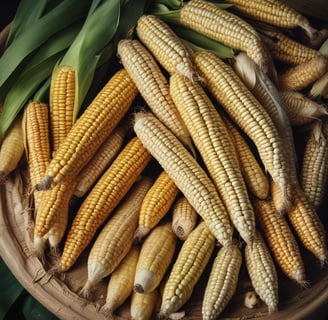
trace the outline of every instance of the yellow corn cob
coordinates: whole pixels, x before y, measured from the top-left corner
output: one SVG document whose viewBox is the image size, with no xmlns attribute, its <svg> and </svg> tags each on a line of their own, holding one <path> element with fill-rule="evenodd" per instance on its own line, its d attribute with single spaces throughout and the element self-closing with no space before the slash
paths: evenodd
<svg viewBox="0 0 328 320">
<path fill-rule="evenodd" d="M 106 316 L 108 318 L 112 316 L 114 311 L 116 311 L 129 297 L 133 290 L 134 279 L 136 267 L 138 260 L 140 252 L 140 247 L 135 245 L 136 246 L 132 246 L 130 250 L 118 266 L 113 272 L 110 277 L 107 287 L 106 301 L 101 310 Z"/>
<path fill-rule="evenodd" d="M 318 50 L 312 48 L 307 46 L 300 42 L 288 36 L 282 32 L 276 31 L 268 30 L 264 32 L 273 39 L 274 43 L 272 47 L 270 47 L 270 53 L 275 60 L 288 64 L 292 65 L 296 65 L 304 63 L 321 54 Z"/>
<path fill-rule="evenodd" d="M 245 180 L 246 185 L 252 194 L 258 198 L 262 199 L 266 199 L 269 195 L 269 191 L 270 187 L 269 180 L 267 176 L 260 165 L 249 145 L 245 139 L 239 131 L 227 117 L 223 117 L 224 120 L 235 146 L 240 164 L 241 171 Z"/>
<path fill-rule="evenodd" d="M 190 297 L 194 288 L 205 268 L 214 249 L 215 243 L 215 238 L 203 221 L 201 221 L 184 242 L 181 248 L 174 264 L 169 274 L 164 286 L 160 311 L 160 316 L 168 317 L 173 313 L 179 310 Z"/>
<path fill-rule="evenodd" d="M 172 230 L 180 240 L 186 240 L 190 233 L 195 227 L 197 222 L 197 218 L 198 216 L 196 210 L 192 207 L 190 203 L 185 196 L 181 194 L 176 200 L 173 205 L 172 212 Z"/>
<path fill-rule="evenodd" d="M 49 108 L 46 103 L 34 101 L 30 101 L 27 105 L 24 111 L 24 124 L 25 144 L 25 148 L 29 169 L 31 184 L 31 186 L 35 186 L 36 183 L 41 180 L 45 173 L 51 157 L 51 152 L 49 136 Z M 42 192 L 36 190 L 32 190 L 34 199 L 34 205 L 35 211 L 38 211 L 39 204 L 42 196 Z"/>
<path fill-rule="evenodd" d="M 236 291 L 242 260 L 242 254 L 238 245 L 234 244 L 229 248 L 220 248 L 212 265 L 202 301 L 202 319 L 207 320 L 216 320 L 227 305 Z"/>
<path fill-rule="evenodd" d="M 176 197 L 179 191 L 179 190 L 174 182 L 166 172 L 162 171 L 157 178 L 147 194 L 144 199 L 140 210 L 139 218 L 138 227 L 135 233 L 134 238 L 136 242 L 140 243 L 148 234 L 160 221 L 168 212 Z"/>
<path fill-rule="evenodd" d="M 203 0 L 192 0 L 184 4 L 180 11 L 180 22 L 184 25 L 208 37 L 224 44 L 234 49 L 245 51 L 249 57 L 253 59 L 265 73 L 270 69 L 271 59 L 259 36 L 253 27 L 244 20 L 228 11 L 229 10 L 222 9 L 209 1 Z"/>
<path fill-rule="evenodd" d="M 65 138 L 73 125 L 73 119 L 75 96 L 75 70 L 71 66 L 59 65 L 55 69 L 52 75 L 50 89 L 50 116 L 51 140 L 52 150 L 56 151 L 61 143 Z"/>
<path fill-rule="evenodd" d="M 64 141 L 56 152 L 48 167 L 47 172 L 43 179 L 36 185 L 37 189 L 49 189 L 52 184 L 57 184 L 63 181 L 69 177 L 75 177 L 86 163 L 90 160 L 100 146 L 122 118 L 128 110 L 137 93 L 137 88 L 125 69 L 121 69 L 115 73 L 74 124 Z"/>
<path fill-rule="evenodd" d="M 151 159 L 149 152 L 143 147 L 141 142 L 137 137 L 133 137 L 118 155 L 114 161 L 97 182 L 81 205 L 74 219 L 66 239 L 64 248 L 60 263 L 60 269 L 64 271 L 68 270 L 74 263 L 81 253 L 89 243 L 97 230 L 113 210 L 128 191 Z"/>
<path fill-rule="evenodd" d="M 276 311 L 277 309 L 279 299 L 278 294 L 278 278 L 276 268 L 266 244 L 263 239 L 261 234 L 258 231 L 256 234 L 256 238 L 251 246 L 245 245 L 245 257 L 246 265 L 251 281 L 252 285 L 262 301 L 264 301 L 267 305 L 269 314 Z"/>
<path fill-rule="evenodd" d="M 128 128 L 127 124 L 118 125 L 99 148 L 97 152 L 93 157 L 81 170 L 77 178 L 77 184 L 74 193 L 75 196 L 79 197 L 83 197 L 91 188 L 95 184 L 97 180 L 105 170 L 115 158 L 121 149 L 123 145 L 124 139 L 126 135 Z"/>
<path fill-rule="evenodd" d="M 287 192 L 288 181 L 286 156 L 283 151 L 283 145 L 277 129 L 268 113 L 249 90 L 229 65 L 225 64 L 221 59 L 209 52 L 203 51 L 195 54 L 194 61 L 202 77 L 206 80 L 208 89 L 218 101 L 231 118 L 254 143 L 265 168 L 281 189 L 287 204 L 289 201 L 289 196 Z"/>
<path fill-rule="evenodd" d="M 134 281 L 134 291 L 141 293 L 147 293 L 152 291 L 159 286 L 167 270 L 175 252 L 176 244 L 176 237 L 171 228 L 171 221 L 167 221 L 164 223 L 156 226 L 147 237 L 143 243 L 137 265 Z"/>
<path fill-rule="evenodd" d="M 187 146 L 192 150 L 192 145 L 190 136 L 183 122 L 169 93 L 169 85 L 167 80 L 153 57 L 143 44 L 139 40 L 124 39 L 119 42 L 117 51 L 123 65 L 135 83 L 140 93 L 153 113 Z"/>
<path fill-rule="evenodd" d="M 233 224 L 242 237 L 247 243 L 251 243 L 255 230 L 255 217 L 244 180 L 240 170 L 237 154 L 228 131 L 222 119 L 202 87 L 197 82 L 193 82 L 187 78 L 177 73 L 171 76 L 170 81 L 170 93 L 190 133 L 194 143 L 199 152 L 210 175 L 226 207 Z"/>
<path fill-rule="evenodd" d="M 176 184 L 188 200 L 198 213 L 205 221 L 211 231 L 220 243 L 225 246 L 231 244 L 233 229 L 229 220 L 228 214 L 220 198 L 214 185 L 205 172 L 189 152 L 169 130 L 151 113 L 139 113 L 135 115 L 134 130 L 144 145 Z"/>
<path fill-rule="evenodd" d="M 158 288 L 153 291 L 148 293 L 144 293 L 144 294 L 132 291 L 130 310 L 131 320 L 151 320 L 154 312 L 157 300 L 159 296 Z"/>
<path fill-rule="evenodd" d="M 190 52 L 184 43 L 175 33 L 168 24 L 158 17 L 154 15 L 143 15 L 138 20 L 136 28 L 137 36 L 141 41 L 149 50 L 160 64 L 162 66 L 171 74 L 177 72 L 191 79 L 191 80 L 195 78 L 195 72 L 191 60 Z"/>
<path fill-rule="evenodd" d="M 327 262 L 327 243 L 326 232 L 324 227 L 317 213 L 307 199 L 304 193 L 297 190 L 295 190 L 295 198 L 294 203 L 292 209 L 288 213 L 288 217 L 290 221 L 292 226 L 303 245 L 309 251 L 320 261 L 322 265 Z"/>
<path fill-rule="evenodd" d="M 284 103 L 286 112 L 290 121 L 291 125 L 296 126 L 300 126 L 308 124 L 314 120 L 321 118 L 328 115 L 328 111 L 325 105 L 318 102 L 304 95 L 303 93 L 295 91 L 281 91 L 281 96 Z"/>
<path fill-rule="evenodd" d="M 272 200 L 255 200 L 253 203 L 257 218 L 258 224 L 275 260 L 286 276 L 302 285 L 306 285 L 305 276 L 305 270 L 304 265 L 298 245 L 294 235 L 291 230 L 285 216 L 281 215 L 276 209 Z"/>
<path fill-rule="evenodd" d="M 124 202 L 122 202 L 113 215 L 105 225 L 97 237 L 89 252 L 87 265 L 88 271 L 88 275 L 87 280 L 84 286 L 81 290 L 80 294 L 87 298 L 89 296 L 94 285 L 98 283 L 104 278 L 112 273 L 117 267 L 130 250 L 133 244 L 133 235 L 137 225 L 139 212 L 142 200 L 151 185 L 152 181 L 149 177 L 142 177 L 132 188 Z"/>
<path fill-rule="evenodd" d="M 317 211 L 323 202 L 327 190 L 328 174 L 328 122 L 326 118 L 320 122 L 316 122 L 311 129 L 311 131 L 305 145 L 301 170 L 301 184 L 305 194 L 311 204 Z"/>
<path fill-rule="evenodd" d="M 322 55 L 313 58 L 308 61 L 298 65 L 290 67 L 286 70 L 281 73 L 278 77 L 279 85 L 282 90 L 286 90 L 299 91 L 306 88 L 312 84 L 318 79 L 325 74 L 328 70 L 328 57 Z"/>
<path fill-rule="evenodd" d="M 4 183 L 8 175 L 17 168 L 18 164 L 22 157 L 24 153 L 24 136 L 22 126 L 22 122 L 23 116 L 19 114 L 5 135 L 1 143 L 0 152 L 0 183 Z"/>
</svg>

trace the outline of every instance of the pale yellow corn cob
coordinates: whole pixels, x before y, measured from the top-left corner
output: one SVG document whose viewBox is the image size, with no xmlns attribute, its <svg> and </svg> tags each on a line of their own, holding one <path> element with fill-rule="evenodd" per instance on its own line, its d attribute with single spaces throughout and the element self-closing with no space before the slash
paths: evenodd
<svg viewBox="0 0 328 320">
<path fill-rule="evenodd" d="M 77 184 L 74 193 L 75 196 L 79 197 L 83 197 L 91 188 L 95 184 L 97 180 L 114 159 L 122 148 L 123 144 L 128 128 L 127 124 L 119 124 L 113 131 L 99 148 L 97 152 L 93 157 L 81 170 L 81 171 L 77 177 Z"/>
<path fill-rule="evenodd" d="M 141 207 L 139 217 L 138 227 L 135 233 L 134 238 L 136 242 L 140 243 L 148 234 L 160 221 L 168 212 L 176 197 L 179 191 L 179 190 L 174 182 L 166 172 L 162 171 L 158 176 L 149 191 L 146 195 Z"/>
<path fill-rule="evenodd" d="M 138 91 L 134 83 L 124 68 L 115 73 L 74 124 L 67 136 L 56 152 L 48 167 L 47 172 L 43 179 L 36 185 L 36 189 L 49 189 L 52 184 L 57 184 L 63 181 L 69 177 L 75 177 L 86 163 L 93 157 L 99 147 L 127 112 Z"/>
<path fill-rule="evenodd" d="M 153 229 L 142 244 L 134 279 L 134 291 L 141 293 L 149 293 L 158 287 L 168 269 L 174 255 L 177 241 L 176 237 L 171 228 L 171 221 L 166 221 L 166 222 L 158 225 Z"/>
<path fill-rule="evenodd" d="M 196 226 L 198 216 L 196 210 L 192 207 L 190 203 L 182 193 L 176 200 L 172 208 L 172 230 L 180 240 L 186 240 L 190 233 Z"/>
<path fill-rule="evenodd" d="M 242 254 L 238 244 L 234 243 L 230 248 L 220 248 L 215 257 L 206 286 L 203 298 L 202 299 L 202 319 L 207 320 L 216 320 L 218 317 L 228 304 L 235 292 L 238 284 L 239 274 L 242 263 Z"/>
<path fill-rule="evenodd" d="M 280 187 L 287 203 L 289 202 L 289 195 L 287 194 L 288 178 L 287 161 L 286 156 L 283 151 L 283 145 L 278 131 L 271 117 L 229 65 L 210 52 L 203 51 L 195 54 L 194 61 L 202 77 L 206 80 L 208 89 L 218 101 L 231 118 L 254 143 L 257 149 L 259 155 L 266 169 L 273 179 Z"/>
<path fill-rule="evenodd" d="M 194 288 L 205 268 L 214 249 L 215 243 L 215 238 L 203 221 L 201 221 L 184 242 L 173 266 L 164 285 L 160 310 L 160 316 L 168 317 L 180 309 L 188 300 L 192 294 Z"/>
<path fill-rule="evenodd" d="M 278 277 L 275 265 L 273 261 L 268 248 L 261 234 L 257 231 L 256 238 L 251 246 L 247 245 L 245 247 L 245 257 L 246 265 L 251 281 L 252 285 L 262 301 L 264 301 L 268 307 L 269 314 L 276 311 L 278 304 L 279 300 L 278 291 Z"/>
<path fill-rule="evenodd" d="M 238 155 L 238 159 L 240 163 L 240 168 L 244 178 L 247 186 L 250 192 L 255 196 L 260 199 L 265 199 L 269 196 L 269 192 L 270 186 L 268 177 L 263 170 L 258 160 L 255 156 L 249 145 L 246 140 L 243 136 L 231 121 L 227 117 L 223 117 L 224 120 L 235 146 Z"/>
<path fill-rule="evenodd" d="M 328 183 L 328 122 L 326 118 L 320 122 L 316 122 L 311 129 L 309 136 L 306 142 L 304 151 L 300 177 L 302 187 L 306 196 L 313 207 L 317 211 L 322 204 L 326 193 Z"/>
<path fill-rule="evenodd" d="M 195 71 L 191 60 L 190 51 L 185 44 L 175 33 L 168 24 L 158 17 L 154 15 L 143 15 L 138 20 L 136 28 L 136 32 L 138 37 L 141 41 L 149 50 L 160 64 L 162 66 L 171 74 L 177 72 L 191 79 L 195 79 Z"/>
<path fill-rule="evenodd" d="M 137 113 L 135 116 L 134 130 L 144 145 L 176 184 L 197 212 L 204 220 L 213 234 L 222 245 L 230 245 L 233 231 L 228 214 L 220 198 L 214 185 L 205 172 L 189 152 L 169 130 L 151 113 Z"/>
<path fill-rule="evenodd" d="M 186 128 L 169 93 L 169 86 L 168 81 L 160 69 L 155 59 L 142 43 L 139 40 L 125 39 L 118 42 L 118 55 L 123 65 L 135 83 L 140 93 L 151 110 L 185 145 L 192 149 L 192 145 L 189 133 Z"/>
<path fill-rule="evenodd" d="M 134 245 L 127 254 L 122 260 L 118 266 L 112 273 L 109 280 L 107 287 L 106 300 L 105 304 L 102 306 L 101 311 L 105 314 L 107 318 L 111 317 L 116 310 L 128 299 L 133 290 L 134 279 L 136 267 L 138 260 L 140 252 L 140 246 Z"/>
<path fill-rule="evenodd" d="M 147 293 L 140 293 L 133 291 L 132 294 L 131 299 L 130 310 L 131 320 L 149 320 L 153 319 L 154 312 L 157 300 L 159 298 L 159 294 L 158 289 L 156 289 L 151 292 Z"/>
<path fill-rule="evenodd" d="M 133 244 L 133 235 L 137 226 L 138 216 L 142 200 L 152 184 L 152 180 L 148 177 L 144 176 L 132 187 L 126 198 L 115 211 L 113 215 L 104 226 L 94 242 L 88 255 L 88 263 L 87 261 L 88 275 L 87 280 L 80 293 L 83 297 L 89 297 L 94 285 L 98 283 L 104 278 L 112 273 L 117 267 L 130 250 Z"/>
<path fill-rule="evenodd" d="M 185 77 L 177 73 L 170 76 L 170 93 L 190 133 L 194 143 L 199 152 L 210 175 L 226 207 L 232 222 L 236 229 L 247 243 L 251 243 L 255 230 L 255 217 L 252 206 L 250 202 L 247 188 L 240 170 L 238 158 L 234 145 L 227 129 L 221 117 L 200 84 L 192 81 Z"/>
<path fill-rule="evenodd" d="M 286 276 L 302 285 L 306 285 L 305 276 L 305 269 L 302 257 L 300 252 L 299 247 L 294 235 L 291 230 L 285 216 L 281 215 L 276 209 L 272 200 L 255 200 L 253 203 L 258 224 L 262 232 L 263 236 L 266 240 L 274 259 Z"/>
<path fill-rule="evenodd" d="M 227 10 L 220 8 L 210 1 L 202 0 L 191 0 L 184 4 L 180 11 L 180 20 L 182 24 L 208 37 L 224 44 L 234 49 L 243 51 L 257 63 L 264 72 L 268 71 L 271 63 L 271 59 L 259 36 L 254 28 L 243 19 Z"/>
<path fill-rule="evenodd" d="M 137 179 L 152 157 L 147 150 L 143 147 L 141 142 L 137 137 L 133 137 L 121 151 L 113 162 L 101 177 L 81 205 L 73 220 L 72 225 L 68 233 L 65 244 L 60 263 L 60 269 L 64 271 L 68 270 L 74 263 L 81 253 L 89 244 L 97 230 L 115 208 Z"/>
</svg>

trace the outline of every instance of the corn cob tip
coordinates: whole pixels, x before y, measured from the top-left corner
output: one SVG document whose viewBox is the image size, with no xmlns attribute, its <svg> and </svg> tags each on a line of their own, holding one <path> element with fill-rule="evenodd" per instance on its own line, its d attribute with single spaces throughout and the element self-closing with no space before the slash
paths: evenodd
<svg viewBox="0 0 328 320">
<path fill-rule="evenodd" d="M 85 284 L 82 288 L 79 293 L 80 296 L 88 300 L 92 299 L 91 298 L 91 294 L 92 288 L 94 284 L 92 281 L 88 280 L 87 280 Z"/>
<path fill-rule="evenodd" d="M 145 291 L 142 285 L 138 283 L 134 285 L 133 290 L 138 293 L 144 293 Z"/>
<path fill-rule="evenodd" d="M 245 293 L 244 302 L 245 307 L 252 309 L 256 307 L 259 303 L 258 297 L 257 296 L 255 292 L 256 291 L 249 291 Z"/>
<path fill-rule="evenodd" d="M 45 248 L 47 239 L 46 239 L 43 237 L 34 236 L 33 249 L 33 255 L 38 258 L 41 262 L 43 265 L 45 262 Z"/>
<path fill-rule="evenodd" d="M 108 319 L 112 319 L 113 317 L 114 310 L 105 303 L 100 309 L 100 312 Z"/>
<path fill-rule="evenodd" d="M 150 228 L 143 226 L 138 226 L 138 227 L 135 232 L 134 236 L 133 241 L 135 244 L 139 244 L 142 243 L 143 239 L 147 236 L 150 231 Z"/>
<path fill-rule="evenodd" d="M 39 191 L 44 190 L 49 190 L 51 188 L 53 179 L 51 176 L 45 176 L 40 182 L 35 185 L 35 190 Z"/>
</svg>

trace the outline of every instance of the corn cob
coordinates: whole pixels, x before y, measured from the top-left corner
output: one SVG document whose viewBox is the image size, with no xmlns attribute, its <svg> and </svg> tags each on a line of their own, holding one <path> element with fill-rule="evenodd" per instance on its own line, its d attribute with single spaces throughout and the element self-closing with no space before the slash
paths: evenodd
<svg viewBox="0 0 328 320">
<path fill-rule="evenodd" d="M 110 166 L 101 177 L 81 205 L 74 219 L 66 239 L 64 249 L 61 257 L 60 266 L 61 271 L 65 271 L 69 269 L 89 243 L 97 230 L 117 205 L 133 184 L 151 159 L 149 152 L 143 147 L 141 142 L 137 137 L 133 137 L 118 155 Z"/>
<path fill-rule="evenodd" d="M 123 65 L 135 83 L 140 93 L 151 110 L 182 142 L 192 150 L 192 145 L 190 136 L 183 122 L 169 93 L 169 84 L 156 61 L 143 44 L 138 40 L 123 39 L 118 44 L 117 51 Z"/>
<path fill-rule="evenodd" d="M 308 61 L 298 65 L 290 67 L 282 72 L 278 77 L 279 85 L 282 90 L 286 90 L 299 91 L 304 89 L 311 85 L 328 71 L 328 57 L 322 55 L 313 58 Z"/>
<path fill-rule="evenodd" d="M 36 189 L 49 189 L 52 184 L 57 184 L 63 181 L 69 177 L 75 177 L 86 163 L 90 160 L 97 150 L 128 110 L 137 93 L 137 88 L 125 69 L 121 69 L 115 73 L 82 114 L 75 123 L 48 166 L 47 172 L 43 179 L 36 185 Z"/>
<path fill-rule="evenodd" d="M 306 284 L 305 277 L 305 269 L 301 254 L 295 237 L 291 230 L 285 217 L 281 215 L 276 209 L 272 200 L 255 200 L 253 203 L 258 223 L 263 235 L 266 240 L 274 259 L 286 276 L 304 286 Z"/>
<path fill-rule="evenodd" d="M 291 125 L 296 126 L 300 126 L 308 124 L 316 120 L 328 115 L 328 111 L 325 105 L 317 102 L 300 92 L 294 91 L 281 91 L 281 96 L 284 103 L 286 112 L 290 121 Z"/>
<path fill-rule="evenodd" d="M 196 53 L 194 57 L 194 62 L 202 77 L 206 80 L 208 89 L 222 106 L 229 116 L 253 142 L 266 169 L 273 179 L 279 186 L 287 203 L 290 201 L 287 192 L 288 181 L 287 170 L 287 160 L 283 150 L 282 142 L 278 132 L 270 116 L 229 65 L 226 64 L 212 53 L 203 51 Z"/>
<path fill-rule="evenodd" d="M 114 159 L 122 148 L 125 136 L 129 127 L 125 124 L 119 124 L 113 131 L 99 148 L 97 152 L 93 157 L 82 169 L 77 178 L 77 184 L 74 193 L 75 196 L 80 198 L 84 196 L 91 188 L 96 182 L 101 175 Z"/>
<path fill-rule="evenodd" d="M 168 221 L 155 227 L 144 241 L 142 245 L 136 269 L 134 281 L 134 291 L 141 293 L 149 293 L 158 287 L 164 276 L 172 260 L 176 246 L 176 237 L 171 228 L 171 221 Z"/>
<path fill-rule="evenodd" d="M 322 204 L 326 193 L 328 180 L 328 123 L 326 119 L 321 122 L 314 123 L 309 136 L 306 142 L 304 151 L 300 177 L 302 187 L 306 196 L 311 204 L 317 211 Z"/>
<path fill-rule="evenodd" d="M 164 285 L 160 310 L 160 316 L 168 317 L 173 313 L 179 310 L 190 297 L 193 291 L 194 286 L 198 281 L 205 268 L 214 249 L 216 239 L 202 220 L 183 243 L 175 262 Z"/>
<path fill-rule="evenodd" d="M 328 98 L 328 72 L 327 72 L 323 75 L 313 83 L 310 92 L 310 96 L 313 98 Z"/>
<path fill-rule="evenodd" d="M 229 302 L 236 290 L 242 261 L 242 254 L 237 244 L 233 244 L 230 248 L 220 248 L 212 265 L 202 301 L 202 315 L 204 320 L 217 319 L 221 312 L 222 312 Z"/>
<path fill-rule="evenodd" d="M 253 1 L 237 0 L 228 0 L 227 2 L 233 4 L 233 8 L 240 12 L 249 16 L 257 20 L 279 27 L 292 29 L 298 27 L 302 28 L 310 39 L 318 37 L 318 31 L 312 27 L 306 17 L 301 14 L 281 1 L 277 0 L 257 0 Z"/>
<path fill-rule="evenodd" d="M 249 199 L 247 188 L 240 170 L 237 154 L 227 129 L 221 117 L 205 92 L 198 82 L 194 82 L 177 73 L 170 76 L 170 93 L 185 123 L 210 175 L 226 207 L 233 224 L 242 237 L 247 243 L 251 243 L 255 230 L 255 217 L 252 206 Z"/>
<path fill-rule="evenodd" d="M 9 129 L 6 133 L 2 140 L 0 150 L 0 183 L 4 183 L 8 175 L 17 168 L 19 162 L 24 154 L 24 136 L 22 126 L 22 121 L 23 117 L 21 113 L 14 121 Z"/>
<path fill-rule="evenodd" d="M 180 195 L 176 200 L 173 205 L 172 212 L 172 229 L 173 231 L 179 239 L 184 241 L 189 235 L 191 231 L 195 228 L 197 221 L 198 214 L 195 210 L 184 195 Z"/>
<path fill-rule="evenodd" d="M 269 191 L 270 187 L 269 180 L 267 176 L 260 165 L 249 145 L 243 136 L 230 120 L 226 117 L 223 117 L 225 123 L 230 134 L 237 152 L 241 170 L 243 176 L 246 184 L 251 193 L 255 196 L 260 199 L 266 199 L 269 195 Z"/>
<path fill-rule="evenodd" d="M 259 296 L 261 300 L 265 302 L 268 307 L 269 314 L 276 311 L 277 309 L 279 299 L 278 294 L 278 278 L 276 268 L 266 244 L 263 239 L 261 234 L 258 231 L 256 234 L 256 238 L 251 246 L 247 245 L 245 247 L 245 256 L 246 266 L 254 289 Z"/>
<path fill-rule="evenodd" d="M 142 177 L 132 188 L 126 199 L 117 209 L 113 215 L 105 225 L 97 237 L 89 252 L 87 265 L 88 271 L 88 277 L 86 282 L 80 293 L 83 297 L 89 297 L 91 290 L 95 284 L 99 283 L 102 279 L 111 274 L 117 267 L 130 250 L 133 244 L 133 234 L 137 226 L 138 216 L 142 200 L 151 185 L 152 181 L 149 177 Z"/>
<path fill-rule="evenodd" d="M 162 66 L 171 74 L 177 72 L 191 79 L 191 80 L 195 78 L 195 71 L 192 64 L 191 59 L 190 51 L 185 44 L 175 33 L 168 24 L 158 17 L 150 14 L 148 15 L 144 15 L 139 18 L 137 23 L 136 30 L 137 36 L 153 55 L 160 64 Z"/>
<path fill-rule="evenodd" d="M 134 130 L 144 145 L 176 184 L 197 212 L 205 221 L 211 231 L 220 243 L 225 246 L 231 243 L 233 229 L 229 220 L 228 214 L 213 184 L 204 171 L 193 157 L 172 133 L 151 113 L 139 113 L 135 115 Z"/>
<path fill-rule="evenodd" d="M 162 171 L 159 175 L 150 189 L 142 203 L 140 211 L 139 218 L 138 227 L 135 233 L 134 238 L 137 243 L 140 243 L 148 234 L 160 221 L 168 212 L 175 199 L 177 195 L 179 190 L 174 182 L 166 172 Z"/>
<path fill-rule="evenodd" d="M 130 310 L 131 320 L 151 320 L 154 312 L 157 300 L 159 296 L 159 294 L 158 289 L 156 289 L 151 292 L 142 294 L 134 291 L 132 292 Z"/>
<path fill-rule="evenodd" d="M 229 10 L 222 9 L 209 1 L 203 0 L 193 0 L 185 3 L 185 4 L 180 11 L 180 22 L 184 25 L 208 37 L 224 44 L 231 48 L 243 51 L 259 65 L 264 72 L 268 72 L 271 64 L 271 58 L 254 28 L 244 20 L 228 11 Z"/>
<path fill-rule="evenodd" d="M 140 252 L 140 246 L 132 246 L 130 250 L 127 254 L 122 260 L 118 266 L 113 272 L 110 277 L 107 287 L 106 301 L 101 310 L 108 318 L 112 316 L 114 311 L 118 309 L 129 297 L 133 290 L 133 286 L 136 267 L 138 259 Z"/>
</svg>

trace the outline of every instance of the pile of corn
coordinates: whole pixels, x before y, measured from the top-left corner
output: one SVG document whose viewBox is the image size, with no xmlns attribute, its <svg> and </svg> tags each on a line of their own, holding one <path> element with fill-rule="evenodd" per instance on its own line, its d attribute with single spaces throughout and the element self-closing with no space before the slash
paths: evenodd
<svg viewBox="0 0 328 320">
<path fill-rule="evenodd" d="M 327 116 L 328 80 L 327 33 L 323 21 L 313 26 L 305 16 L 285 4 L 274 0 L 256 1 L 231 0 L 220 3 L 204 0 L 143 2 L 129 25 L 122 27 L 121 19 L 137 6 L 130 1 L 95 1 L 80 7 L 73 23 L 65 25 L 66 41 L 53 32 L 53 43 L 37 53 L 30 48 L 24 62 L 5 69 L 0 78 L 3 113 L 0 123 L 1 144 L 0 163 L 1 180 L 5 181 L 24 159 L 28 164 L 34 213 L 34 253 L 44 262 L 49 254 L 58 256 L 57 272 L 68 272 L 87 249 L 88 278 L 79 295 L 92 301 L 93 288 L 101 281 L 108 281 L 106 302 L 99 311 L 110 317 L 131 295 L 131 319 L 151 319 L 159 302 L 159 317 L 176 319 L 184 317 L 183 309 L 205 269 L 210 270 L 202 300 L 202 319 L 217 319 L 235 294 L 241 268 L 244 263 L 254 290 L 255 300 L 247 298 L 244 304 L 254 308 L 258 298 L 266 304 L 269 314 L 279 311 L 279 285 L 277 269 L 292 281 L 304 286 L 308 283 L 302 252 L 307 249 L 324 268 L 328 258 L 326 232 L 318 212 L 323 203 L 328 180 Z M 0 60 L 0 67 L 5 65 L 7 54 L 23 35 L 24 21 L 17 19 Z M 29 16 L 36 24 L 56 11 L 56 7 Z M 91 37 L 89 31 L 110 14 L 114 17 Z M 302 132 L 305 145 L 301 153 L 297 151 L 296 133 Z M 39 77 L 39 82 L 25 81 L 34 70 Z M 97 78 L 106 73 L 112 64 L 116 68 L 109 77 Z M 67 6 L 67 0 L 57 6 Z M 81 53 L 86 47 L 88 54 Z"/>
</svg>

